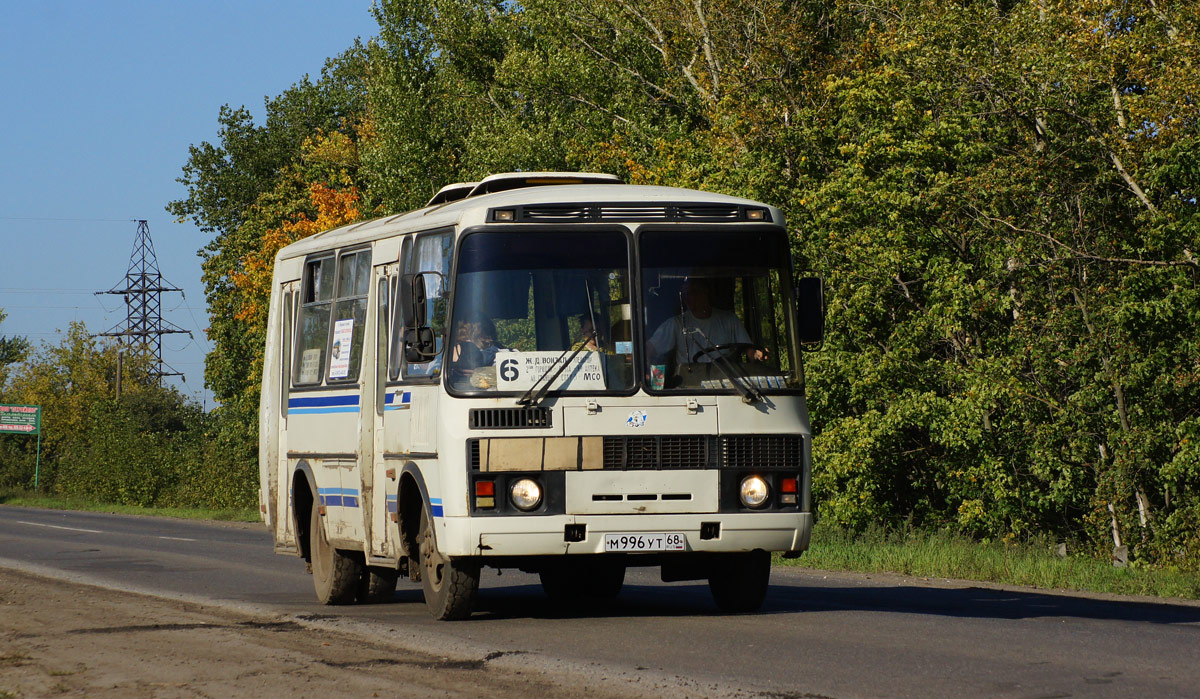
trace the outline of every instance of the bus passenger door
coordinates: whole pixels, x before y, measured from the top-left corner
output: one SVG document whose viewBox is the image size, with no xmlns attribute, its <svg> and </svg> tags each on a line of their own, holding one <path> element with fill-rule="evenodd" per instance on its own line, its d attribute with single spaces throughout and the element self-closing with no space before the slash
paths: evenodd
<svg viewBox="0 0 1200 699">
<path fill-rule="evenodd" d="M 288 404 L 291 381 L 295 319 L 295 301 L 299 292 L 299 282 L 289 282 L 282 285 L 280 292 L 283 300 L 281 336 L 281 356 L 279 377 L 279 409 L 276 452 L 277 492 L 273 494 L 273 501 L 269 506 L 276 509 L 272 514 L 276 523 L 274 528 L 276 546 L 294 547 L 298 545 L 294 519 L 291 515 L 292 504 L 291 499 L 291 471 L 288 454 Z"/>
<path fill-rule="evenodd" d="M 380 556 L 391 556 L 397 530 L 391 519 L 391 513 L 396 512 L 398 474 L 398 461 L 386 458 L 388 454 L 395 451 L 388 437 L 397 398 L 397 387 L 389 387 L 389 359 L 397 264 L 375 267 L 372 281 L 375 292 L 372 374 L 365 378 L 374 385 L 370 392 L 373 405 L 370 410 L 372 429 L 371 443 L 372 513 L 370 554 Z"/>
</svg>

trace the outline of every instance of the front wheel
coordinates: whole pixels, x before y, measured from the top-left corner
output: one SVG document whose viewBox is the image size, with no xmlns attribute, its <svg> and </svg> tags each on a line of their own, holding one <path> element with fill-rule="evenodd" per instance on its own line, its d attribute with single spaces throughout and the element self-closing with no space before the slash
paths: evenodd
<svg viewBox="0 0 1200 699">
<path fill-rule="evenodd" d="M 455 620 L 469 617 L 474 605 L 479 585 L 480 565 L 475 562 L 441 556 L 437 549 L 432 519 L 429 515 L 428 504 L 422 508 L 417 540 L 420 564 L 420 573 L 426 606 L 433 617 L 439 620 Z"/>
<path fill-rule="evenodd" d="M 354 603 L 358 595 L 360 582 L 364 574 L 362 562 L 334 548 L 327 538 L 324 525 L 324 518 L 320 513 L 318 498 L 314 498 L 310 518 L 310 557 L 315 589 L 319 601 L 327 605 L 341 605 Z"/>
<path fill-rule="evenodd" d="M 717 563 L 709 578 L 709 586 L 715 602 L 720 610 L 727 613 L 747 613 L 757 611 L 761 606 L 768 590 L 771 567 L 771 557 L 769 552 L 758 550 L 746 553 L 732 554 Z"/>
</svg>

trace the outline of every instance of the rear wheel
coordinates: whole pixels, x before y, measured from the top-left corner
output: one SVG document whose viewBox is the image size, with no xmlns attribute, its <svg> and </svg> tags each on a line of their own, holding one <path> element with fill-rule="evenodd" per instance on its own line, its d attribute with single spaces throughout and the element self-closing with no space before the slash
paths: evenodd
<svg viewBox="0 0 1200 699">
<path fill-rule="evenodd" d="M 433 523 L 426 504 L 422 509 L 417 539 L 420 564 L 420 572 L 425 602 L 433 618 L 441 620 L 454 620 L 466 618 L 471 614 L 478 591 L 480 566 L 477 562 L 445 557 L 438 552 L 433 530 Z"/>
<path fill-rule="evenodd" d="M 370 603 L 385 603 L 394 601 L 397 586 L 399 571 L 395 569 L 372 566 L 368 566 L 362 577 L 362 583 L 359 596 L 360 601 Z"/>
<path fill-rule="evenodd" d="M 720 610 L 727 613 L 747 613 L 757 611 L 761 606 L 768 590 L 771 565 L 770 553 L 760 550 L 745 553 L 733 554 L 716 564 L 715 569 L 710 573 L 709 586 L 715 602 Z"/>
<path fill-rule="evenodd" d="M 311 565 L 315 589 L 319 601 L 328 605 L 354 604 L 358 595 L 360 581 L 364 574 L 362 563 L 351 556 L 347 555 L 333 547 L 327 538 L 324 525 L 324 518 L 320 513 L 319 498 L 314 498 L 310 519 L 310 549 Z"/>
</svg>

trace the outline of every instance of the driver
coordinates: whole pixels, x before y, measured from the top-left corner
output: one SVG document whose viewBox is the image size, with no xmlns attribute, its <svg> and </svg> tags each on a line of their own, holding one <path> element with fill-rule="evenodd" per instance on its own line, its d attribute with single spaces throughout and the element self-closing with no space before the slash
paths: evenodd
<svg viewBox="0 0 1200 699">
<path fill-rule="evenodd" d="M 697 352 L 707 347 L 738 343 L 746 345 L 753 344 L 741 320 L 731 311 L 713 307 L 711 303 L 711 291 L 707 279 L 689 278 L 684 282 L 682 293 L 684 312 L 663 322 L 651 336 L 647 343 L 647 355 L 653 363 L 662 363 L 668 355 L 673 353 L 676 365 L 680 366 L 692 362 Z M 748 358 L 754 360 L 764 360 L 766 355 L 761 349 L 753 348 L 747 350 Z M 703 353 L 695 361 L 700 362 L 713 362 L 713 353 Z M 726 350 L 722 352 L 727 356 L 733 352 Z M 700 330 L 703 335 L 691 331 Z"/>
</svg>

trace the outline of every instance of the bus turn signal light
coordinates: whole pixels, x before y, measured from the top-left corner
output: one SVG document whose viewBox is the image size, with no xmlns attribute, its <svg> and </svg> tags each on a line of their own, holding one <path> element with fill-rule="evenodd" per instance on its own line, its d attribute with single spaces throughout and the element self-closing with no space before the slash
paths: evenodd
<svg viewBox="0 0 1200 699">
<path fill-rule="evenodd" d="M 477 481 L 475 484 L 475 505 L 477 509 L 493 509 L 495 506 L 495 486 L 494 481 Z"/>
<path fill-rule="evenodd" d="M 798 479 L 794 477 L 788 477 L 782 479 L 780 483 L 780 503 L 784 505 L 795 505 L 797 502 Z"/>
</svg>

